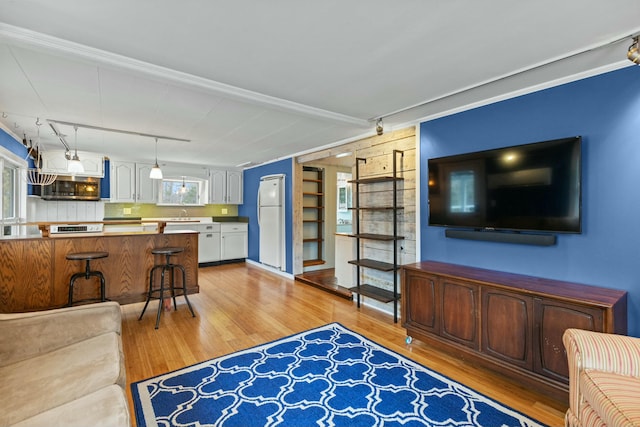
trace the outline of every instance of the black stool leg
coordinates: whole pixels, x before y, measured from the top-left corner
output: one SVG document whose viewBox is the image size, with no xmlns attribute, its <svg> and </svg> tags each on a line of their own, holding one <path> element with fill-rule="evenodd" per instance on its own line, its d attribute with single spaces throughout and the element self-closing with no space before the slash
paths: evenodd
<svg viewBox="0 0 640 427">
<path fill-rule="evenodd" d="M 165 271 L 167 269 L 166 266 L 162 266 L 161 276 L 161 280 L 159 294 L 159 302 L 158 306 L 156 322 L 155 329 L 159 328 L 160 317 L 162 312 L 163 304 L 164 296 L 163 298 L 164 293 Z"/>
<path fill-rule="evenodd" d="M 73 295 L 74 285 L 77 278 L 84 277 L 84 273 L 76 273 L 72 275 L 70 282 L 69 289 L 68 305 L 70 308 L 73 304 Z"/>
<path fill-rule="evenodd" d="M 155 270 L 161 266 L 155 266 L 151 269 L 149 279 L 149 285 L 147 299 L 142 311 L 138 319 L 139 320 L 141 320 L 147 308 L 149 303 L 152 298 L 153 286 L 153 278 Z"/>
<path fill-rule="evenodd" d="M 183 295 L 190 311 L 192 315 L 192 317 L 196 317 L 189 300 L 187 296 L 186 281 L 186 272 L 184 266 L 178 264 L 173 266 L 176 267 L 180 269 L 182 273 L 182 287 Z M 174 305 L 175 303 L 175 296 L 174 298 Z"/>
</svg>

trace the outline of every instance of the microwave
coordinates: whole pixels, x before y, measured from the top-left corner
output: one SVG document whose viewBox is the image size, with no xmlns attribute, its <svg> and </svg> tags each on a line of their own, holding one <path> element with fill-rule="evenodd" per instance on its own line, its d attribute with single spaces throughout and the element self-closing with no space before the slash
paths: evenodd
<svg viewBox="0 0 640 427">
<path fill-rule="evenodd" d="M 45 200 L 67 200 L 90 201 L 96 201 L 100 200 L 100 179 L 91 177 L 58 176 L 54 182 L 50 185 L 41 187 L 41 198 Z"/>
</svg>

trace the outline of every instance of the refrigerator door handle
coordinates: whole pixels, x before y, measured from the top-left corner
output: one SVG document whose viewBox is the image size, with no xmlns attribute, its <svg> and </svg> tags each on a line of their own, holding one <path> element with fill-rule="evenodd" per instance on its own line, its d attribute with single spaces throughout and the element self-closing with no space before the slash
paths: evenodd
<svg viewBox="0 0 640 427">
<path fill-rule="evenodd" d="M 257 196 L 257 218 L 258 224 L 260 227 L 260 188 L 259 188 Z"/>
</svg>

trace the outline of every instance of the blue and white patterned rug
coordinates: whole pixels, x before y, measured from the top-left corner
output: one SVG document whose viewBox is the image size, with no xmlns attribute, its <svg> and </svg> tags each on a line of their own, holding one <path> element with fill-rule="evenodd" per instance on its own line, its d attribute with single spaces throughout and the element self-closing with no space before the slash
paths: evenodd
<svg viewBox="0 0 640 427">
<path fill-rule="evenodd" d="M 241 427 L 264 426 L 484 426 L 490 427 L 517 426 L 541 427 L 539 423 L 477 392 L 375 343 L 335 323 L 328 325 L 132 384 L 133 398 L 138 426 L 236 426 Z"/>
</svg>

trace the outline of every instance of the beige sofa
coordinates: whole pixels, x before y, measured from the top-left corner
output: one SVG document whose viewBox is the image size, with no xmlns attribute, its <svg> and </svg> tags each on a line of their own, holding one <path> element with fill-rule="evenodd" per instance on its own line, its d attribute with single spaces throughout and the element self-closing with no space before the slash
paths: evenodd
<svg viewBox="0 0 640 427">
<path fill-rule="evenodd" d="M 125 370 L 121 337 L 121 313 L 119 305 L 115 301 L 37 312 L 9 314 L 0 314 L 0 426 L 93 426 L 130 426 L 130 418 L 125 390 Z"/>
<path fill-rule="evenodd" d="M 566 427 L 640 426 L 640 338 L 574 329 L 567 329 L 562 337 L 567 354 L 569 368 L 570 406 L 565 417 Z"/>
</svg>

